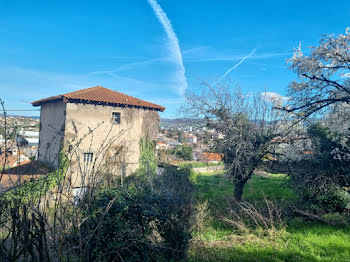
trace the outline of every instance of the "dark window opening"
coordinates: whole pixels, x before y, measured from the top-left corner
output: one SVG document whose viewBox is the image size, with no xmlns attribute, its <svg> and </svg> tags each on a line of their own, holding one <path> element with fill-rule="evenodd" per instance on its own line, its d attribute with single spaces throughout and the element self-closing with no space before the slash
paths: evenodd
<svg viewBox="0 0 350 262">
<path fill-rule="evenodd" d="M 121 124 L 120 123 L 121 118 L 120 113 L 116 112 L 112 112 L 112 119 L 113 123 Z"/>
<path fill-rule="evenodd" d="M 84 163 L 91 163 L 93 158 L 93 153 L 84 153 L 83 157 L 84 155 Z"/>
</svg>

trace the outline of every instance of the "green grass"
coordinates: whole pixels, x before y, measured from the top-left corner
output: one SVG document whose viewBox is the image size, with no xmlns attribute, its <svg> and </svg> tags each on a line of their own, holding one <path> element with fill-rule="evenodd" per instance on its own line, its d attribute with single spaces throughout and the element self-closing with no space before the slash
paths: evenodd
<svg viewBox="0 0 350 262">
<path fill-rule="evenodd" d="M 289 188 L 286 185 L 287 176 L 283 174 L 270 174 L 270 178 L 261 177 L 257 176 L 253 176 L 251 180 L 247 182 L 247 184 L 244 190 L 243 199 L 250 200 L 261 200 L 265 197 L 269 198 L 273 198 L 277 200 L 297 200 L 297 195 Z"/>
<path fill-rule="evenodd" d="M 201 167 L 216 166 L 223 165 L 223 163 L 221 162 L 216 163 L 212 163 L 196 161 L 186 161 L 179 163 L 179 165 L 178 166 L 182 168 L 194 168 Z"/>
<path fill-rule="evenodd" d="M 269 178 L 254 176 L 252 178 L 245 187 L 243 195 L 243 200 L 262 200 L 264 197 L 271 198 L 278 200 L 296 200 L 297 197 L 295 193 L 285 185 L 286 175 L 278 174 L 271 174 Z M 212 174 L 197 174 L 194 179 L 197 188 L 196 197 L 202 202 L 207 200 L 210 204 L 215 204 L 220 207 L 225 207 L 226 201 L 229 198 L 233 198 L 234 194 L 234 186 L 232 181 L 225 177 L 223 173 L 216 174 Z"/>
<path fill-rule="evenodd" d="M 227 199 L 233 198 L 233 183 L 222 174 L 199 174 L 193 177 L 197 189 L 196 196 L 200 203 L 208 201 L 209 215 L 205 220 L 204 226 L 193 234 L 193 241 L 188 255 L 190 261 L 295 261 L 350 261 L 350 227 L 333 227 L 328 225 L 305 221 L 295 218 L 285 222 L 286 226 L 272 235 L 264 234 L 258 232 L 242 233 L 237 233 L 229 226 L 220 220 L 220 210 L 224 210 L 228 204 Z M 285 186 L 287 177 L 279 174 L 274 174 L 267 178 L 255 176 L 247 183 L 242 199 L 252 202 L 262 201 L 264 197 L 271 198 L 281 202 L 285 200 L 290 202 L 295 201 L 297 197 L 294 192 Z"/>
</svg>

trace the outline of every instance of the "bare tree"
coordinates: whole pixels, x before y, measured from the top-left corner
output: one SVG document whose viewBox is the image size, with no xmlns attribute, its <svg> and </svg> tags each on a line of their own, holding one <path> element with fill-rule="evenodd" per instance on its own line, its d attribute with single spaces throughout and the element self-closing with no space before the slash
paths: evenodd
<svg viewBox="0 0 350 262">
<path fill-rule="evenodd" d="M 225 164 L 230 175 L 233 178 L 235 187 L 235 200 L 241 201 L 244 186 L 251 177 L 255 169 L 263 164 L 264 159 L 269 153 L 273 153 L 273 148 L 277 140 L 284 132 L 282 127 L 284 114 L 273 109 L 274 104 L 267 100 L 262 94 L 248 95 L 241 92 L 239 88 L 231 91 L 229 83 L 225 83 L 220 86 L 213 87 L 209 84 L 204 82 L 203 87 L 200 91 L 186 94 L 186 104 L 182 110 L 192 117 L 203 119 L 207 127 L 223 134 L 225 138 L 216 140 L 213 148 L 218 152 L 223 154 Z"/>
<path fill-rule="evenodd" d="M 296 49 L 292 58 L 288 60 L 291 64 L 290 69 L 298 74 L 299 80 L 291 82 L 288 89 L 290 98 L 288 105 L 282 108 L 304 118 L 309 116 L 314 113 L 320 113 L 328 110 L 330 105 L 350 104 L 350 28 L 347 28 L 346 33 L 336 36 L 332 35 L 328 35 L 321 38 L 319 46 L 310 47 L 310 55 L 305 55 L 301 49 L 301 45 Z"/>
</svg>

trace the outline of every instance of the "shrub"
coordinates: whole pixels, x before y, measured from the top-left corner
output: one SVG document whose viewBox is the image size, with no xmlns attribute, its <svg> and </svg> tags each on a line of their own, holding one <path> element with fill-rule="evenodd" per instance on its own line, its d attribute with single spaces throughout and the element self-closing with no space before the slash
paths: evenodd
<svg viewBox="0 0 350 262">
<path fill-rule="evenodd" d="M 343 226 L 348 227 L 350 224 L 350 215 L 348 212 L 347 214 L 341 213 L 330 213 L 332 214 L 327 214 L 323 215 L 323 217 L 329 224 L 339 226 Z"/>
<path fill-rule="evenodd" d="M 346 191 L 341 188 L 334 186 L 330 186 L 330 187 L 321 191 L 316 189 L 312 188 L 304 192 L 303 196 L 304 204 L 306 208 L 314 213 L 324 213 L 343 212 L 347 208 L 349 208 L 350 204 L 350 194 Z"/>
<path fill-rule="evenodd" d="M 302 206 L 312 212 L 321 214 L 335 212 L 343 212 L 350 204 L 350 194 L 342 188 L 350 186 L 350 164 L 349 160 L 346 156 L 350 153 L 348 145 L 350 140 L 344 140 L 344 134 L 340 135 L 334 132 L 329 128 L 318 123 L 310 126 L 308 132 L 313 144 L 313 154 L 312 159 L 298 163 L 290 177 L 290 186 L 300 195 L 300 202 Z"/>
<path fill-rule="evenodd" d="M 86 217 L 89 217 L 80 229 L 83 239 L 88 239 L 84 248 L 91 251 L 88 261 L 114 261 L 115 259 L 125 261 L 158 261 L 162 259 L 168 261 L 172 259 L 177 261 L 185 256 L 190 236 L 191 218 L 193 206 L 192 199 L 192 185 L 189 179 L 190 171 L 186 169 L 178 170 L 170 166 L 160 174 L 148 180 L 144 177 L 137 177 L 131 180 L 125 189 L 110 189 L 102 190 L 94 196 L 84 212 Z"/>
<path fill-rule="evenodd" d="M 178 145 L 180 146 L 176 146 L 174 150 L 176 157 L 180 158 L 186 161 L 189 161 L 193 159 L 192 152 L 193 151 L 191 146 L 185 145 Z"/>
</svg>

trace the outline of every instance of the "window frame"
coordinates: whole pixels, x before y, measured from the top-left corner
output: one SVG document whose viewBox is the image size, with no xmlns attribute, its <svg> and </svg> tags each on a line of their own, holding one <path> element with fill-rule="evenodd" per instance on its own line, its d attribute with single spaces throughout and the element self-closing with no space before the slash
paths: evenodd
<svg viewBox="0 0 350 262">
<path fill-rule="evenodd" d="M 121 124 L 121 113 L 119 112 L 114 111 L 113 113 L 112 111 L 112 123 L 115 124 Z M 118 118 L 119 122 L 117 121 L 116 120 L 116 115 L 119 115 L 119 120 Z"/>
<path fill-rule="evenodd" d="M 91 152 L 84 152 L 83 155 L 83 162 L 86 163 L 92 163 L 93 157 L 93 153 Z"/>
</svg>

